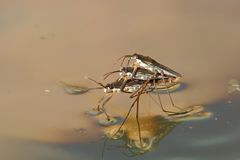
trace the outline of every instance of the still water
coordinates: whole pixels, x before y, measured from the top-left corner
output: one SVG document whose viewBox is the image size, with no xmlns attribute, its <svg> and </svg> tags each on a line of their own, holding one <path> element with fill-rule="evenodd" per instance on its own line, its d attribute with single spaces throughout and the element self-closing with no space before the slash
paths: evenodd
<svg viewBox="0 0 240 160">
<path fill-rule="evenodd" d="M 1 99 L 0 104 L 0 159 L 9 160 L 40 160 L 44 159 L 57 160 L 96 160 L 101 159 L 104 141 L 102 137 L 107 128 L 98 125 L 98 117 L 87 116 L 85 112 L 96 106 L 98 99 L 103 95 L 102 91 L 91 92 L 83 95 L 69 95 L 65 93 L 59 81 L 94 87 L 94 84 L 86 80 L 83 76 L 89 76 L 105 83 L 101 78 L 103 74 L 119 68 L 115 63 L 116 59 L 126 54 L 137 52 L 151 57 L 175 70 L 183 75 L 182 83 L 186 87 L 173 93 L 174 102 L 180 106 L 186 107 L 199 105 L 203 106 L 204 111 L 212 114 L 209 118 L 184 121 L 173 123 L 166 123 L 156 114 L 161 112 L 148 96 L 143 96 L 140 104 L 141 116 L 151 126 L 163 126 L 164 136 L 158 139 L 154 149 L 140 156 L 129 157 L 124 154 L 124 147 L 119 147 L 127 140 L 109 141 L 104 153 L 104 159 L 148 159 L 155 160 L 159 159 L 168 160 L 240 160 L 239 116 L 240 96 L 237 82 L 231 87 L 237 87 L 232 93 L 228 93 L 232 80 L 240 81 L 239 65 L 240 53 L 240 2 L 236 0 L 210 0 L 192 1 L 188 0 L 178 1 L 150 0 L 134 1 L 106 0 L 101 1 L 73 0 L 68 1 L 26 0 L 19 1 L 9 0 L 0 0 L 0 95 Z M 132 101 L 125 95 L 115 95 L 112 101 L 106 106 L 108 111 L 115 116 L 123 116 L 127 111 Z M 165 106 L 169 107 L 169 98 L 163 94 L 163 102 Z M 151 130 L 146 127 L 147 132 Z"/>
</svg>

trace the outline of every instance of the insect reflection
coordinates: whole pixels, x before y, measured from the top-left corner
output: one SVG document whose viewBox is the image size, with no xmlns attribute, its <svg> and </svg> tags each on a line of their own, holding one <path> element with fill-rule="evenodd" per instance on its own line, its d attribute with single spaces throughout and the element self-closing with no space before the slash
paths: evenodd
<svg viewBox="0 0 240 160">
<path fill-rule="evenodd" d="M 180 124 L 184 121 L 205 119 L 208 118 L 212 115 L 210 112 L 203 112 L 203 107 L 199 106 L 195 108 L 191 115 L 189 113 L 184 116 L 178 116 L 171 119 L 167 119 L 167 118 L 159 115 L 151 116 L 147 116 L 139 118 L 139 121 L 141 125 L 141 142 L 138 136 L 139 132 L 135 118 L 130 118 L 126 121 L 124 127 L 123 125 L 121 129 L 116 135 L 115 132 L 119 129 L 119 125 L 115 125 L 104 128 L 104 133 L 106 136 L 102 153 L 102 160 L 104 157 L 104 155 L 108 146 L 107 141 L 121 141 L 123 145 L 114 148 L 119 148 L 124 149 L 123 152 L 125 155 L 130 157 L 142 155 L 155 149 L 159 145 L 160 141 L 172 131 L 176 126 Z"/>
<path fill-rule="evenodd" d="M 153 116 L 149 117 L 142 117 L 139 119 L 141 126 L 141 143 L 139 140 L 139 136 L 138 138 L 139 131 L 136 122 L 135 118 L 131 118 L 127 121 L 126 121 L 124 126 L 122 127 L 120 132 L 112 137 L 112 133 L 113 135 L 119 127 L 119 125 L 110 126 L 106 128 L 105 129 L 104 131 L 107 137 L 107 138 L 111 138 L 111 140 L 119 140 L 123 141 L 124 145 L 122 146 L 127 150 L 126 154 L 130 156 L 134 156 L 143 154 L 150 151 L 157 146 L 161 139 L 169 133 L 170 133 L 172 129 L 176 126 L 182 122 L 180 122 L 170 121 L 160 116 Z"/>
</svg>

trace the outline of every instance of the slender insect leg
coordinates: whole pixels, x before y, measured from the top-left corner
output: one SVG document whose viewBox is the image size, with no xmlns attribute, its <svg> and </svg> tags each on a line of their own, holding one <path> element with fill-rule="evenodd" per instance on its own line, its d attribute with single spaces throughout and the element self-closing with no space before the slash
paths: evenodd
<svg viewBox="0 0 240 160">
<path fill-rule="evenodd" d="M 121 59 L 123 59 L 121 63 L 121 67 L 122 66 L 126 58 L 129 58 L 127 64 L 128 67 L 129 63 L 130 59 L 131 60 L 132 55 L 126 55 L 124 56 L 120 58 L 119 57 L 119 61 Z"/>
<path fill-rule="evenodd" d="M 132 78 L 136 75 L 137 71 L 139 68 L 137 65 L 135 65 L 132 73 Z"/>
<path fill-rule="evenodd" d="M 128 67 L 131 59 L 129 58 L 127 62 L 127 67 Z"/>
<path fill-rule="evenodd" d="M 159 103 L 157 103 L 153 97 L 151 97 L 150 93 L 149 96 L 158 104 L 159 104 L 163 112 L 168 113 L 166 114 L 170 113 L 174 113 L 176 112 L 169 111 L 164 109 L 163 105 L 162 104 L 161 98 L 159 93 L 157 91 L 157 95 Z M 154 88 L 158 88 L 156 86 L 156 80 L 155 78 L 153 82 L 154 84 Z"/>
<path fill-rule="evenodd" d="M 139 139 L 141 147 L 142 147 L 142 142 L 141 133 L 141 129 L 139 121 L 139 99 L 141 95 L 141 93 L 137 98 L 137 103 L 136 114 L 136 118 L 138 127 Z"/>
<path fill-rule="evenodd" d="M 127 77 L 124 77 L 124 81 L 122 83 L 120 87 L 120 90 L 123 91 L 127 83 L 128 79 Z"/>
<path fill-rule="evenodd" d="M 169 116 L 177 115 L 184 114 L 188 113 L 189 111 L 178 112 L 168 111 L 163 109 L 165 108 L 161 107 L 162 110 Z M 148 93 L 149 96 L 157 105 L 162 106 L 150 95 L 152 94 Z"/>
<path fill-rule="evenodd" d="M 98 102 L 97 108 L 96 108 L 99 112 L 101 110 L 100 105 L 101 107 L 101 102 L 107 97 L 108 97 L 109 94 L 105 94 Z"/>
<path fill-rule="evenodd" d="M 113 137 L 118 133 L 125 123 L 130 114 L 131 111 L 137 101 L 137 97 L 133 102 L 126 115 L 122 123 L 118 129 L 113 135 L 112 137 Z"/>
<path fill-rule="evenodd" d="M 134 77 L 137 71 L 138 67 L 135 67 L 133 71 L 132 76 L 131 78 L 125 77 L 124 76 L 124 80 L 121 86 L 120 85 L 120 90 L 123 91 L 125 87 L 128 80 L 133 78 L 133 75 Z"/>
<path fill-rule="evenodd" d="M 173 100 L 169 91 L 169 88 L 167 86 L 163 76 L 164 76 L 163 70 L 162 72 L 161 70 L 162 79 L 166 88 L 167 93 L 170 99 L 172 106 L 179 109 L 180 110 L 184 112 L 178 112 L 177 114 L 177 112 L 173 114 L 170 115 L 173 115 L 184 114 L 189 112 L 193 110 L 192 108 L 190 111 L 187 111 L 179 107 L 174 104 Z"/>
<path fill-rule="evenodd" d="M 103 87 L 104 88 L 106 87 L 101 83 L 89 77 L 85 76 L 86 79 L 90 80 L 95 83 Z"/>
<path fill-rule="evenodd" d="M 103 79 L 105 80 L 106 79 L 111 75 L 115 73 L 121 72 L 119 71 L 121 70 L 117 70 L 115 71 L 109 72 L 103 75 Z"/>
<path fill-rule="evenodd" d="M 101 105 L 102 110 L 106 116 L 108 121 L 110 120 L 110 117 L 107 113 L 105 107 L 104 107 L 107 102 L 109 102 L 113 95 L 113 93 L 107 95 L 109 96 L 103 101 L 102 106 Z"/>
<path fill-rule="evenodd" d="M 138 88 L 135 92 L 134 91 L 130 97 L 131 98 L 133 98 L 139 95 L 140 92 L 144 93 L 143 92 L 145 88 L 146 88 L 148 83 L 149 83 L 151 79 L 146 80 L 143 84 L 142 84 L 140 88 Z"/>
<path fill-rule="evenodd" d="M 118 58 L 114 64 L 116 64 L 122 59 L 123 59 L 121 63 L 122 64 L 126 57 L 127 56 L 122 56 Z"/>
<path fill-rule="evenodd" d="M 174 108 L 175 105 L 171 96 L 168 88 L 165 81 L 164 76 L 164 74 L 162 70 L 161 73 L 161 79 L 162 79 L 164 84 L 166 88 L 166 90 L 172 105 Z"/>
</svg>

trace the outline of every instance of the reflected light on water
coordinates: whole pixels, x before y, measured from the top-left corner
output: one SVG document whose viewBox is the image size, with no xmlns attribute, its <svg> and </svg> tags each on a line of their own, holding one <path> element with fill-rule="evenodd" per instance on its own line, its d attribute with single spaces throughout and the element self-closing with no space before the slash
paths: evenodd
<svg viewBox="0 0 240 160">
<path fill-rule="evenodd" d="M 149 116 L 141 117 L 139 120 L 140 124 L 141 140 L 140 142 L 139 136 L 139 132 L 137 122 L 135 118 L 131 118 L 126 121 L 121 129 L 119 131 L 120 124 L 118 125 L 114 125 L 104 128 L 104 132 L 106 136 L 106 142 L 108 138 L 111 141 L 117 140 L 121 140 L 125 149 L 130 152 L 131 157 L 132 156 L 144 154 L 154 149 L 159 145 L 160 141 L 172 131 L 176 126 L 185 121 L 198 120 L 206 119 L 213 115 L 209 112 L 205 112 L 202 107 L 198 106 L 196 107 L 190 107 L 194 109 L 190 112 L 192 113 L 187 113 L 183 115 L 179 115 L 176 117 L 171 117 L 171 118 L 160 116 L 161 115 L 155 116 Z M 116 132 L 119 130 L 118 134 Z"/>
</svg>

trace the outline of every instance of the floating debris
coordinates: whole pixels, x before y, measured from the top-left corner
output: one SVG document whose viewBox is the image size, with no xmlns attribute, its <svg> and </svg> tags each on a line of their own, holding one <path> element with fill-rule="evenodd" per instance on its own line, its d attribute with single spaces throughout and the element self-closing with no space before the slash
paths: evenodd
<svg viewBox="0 0 240 160">
<path fill-rule="evenodd" d="M 44 36 L 40 36 L 39 39 L 41 40 L 45 40 L 49 38 L 45 36 Z"/>
<path fill-rule="evenodd" d="M 74 128 L 74 131 L 82 134 L 86 134 L 87 133 L 87 129 L 83 128 Z"/>
<path fill-rule="evenodd" d="M 49 93 L 52 92 L 48 89 L 45 89 L 44 91 L 45 93 Z"/>
<path fill-rule="evenodd" d="M 235 91 L 239 91 L 240 93 L 240 85 L 238 80 L 234 79 L 233 79 L 229 81 L 228 84 L 228 92 L 229 94 L 235 92 Z"/>
<path fill-rule="evenodd" d="M 228 104 L 232 104 L 232 101 L 230 100 L 227 101 Z"/>
</svg>

